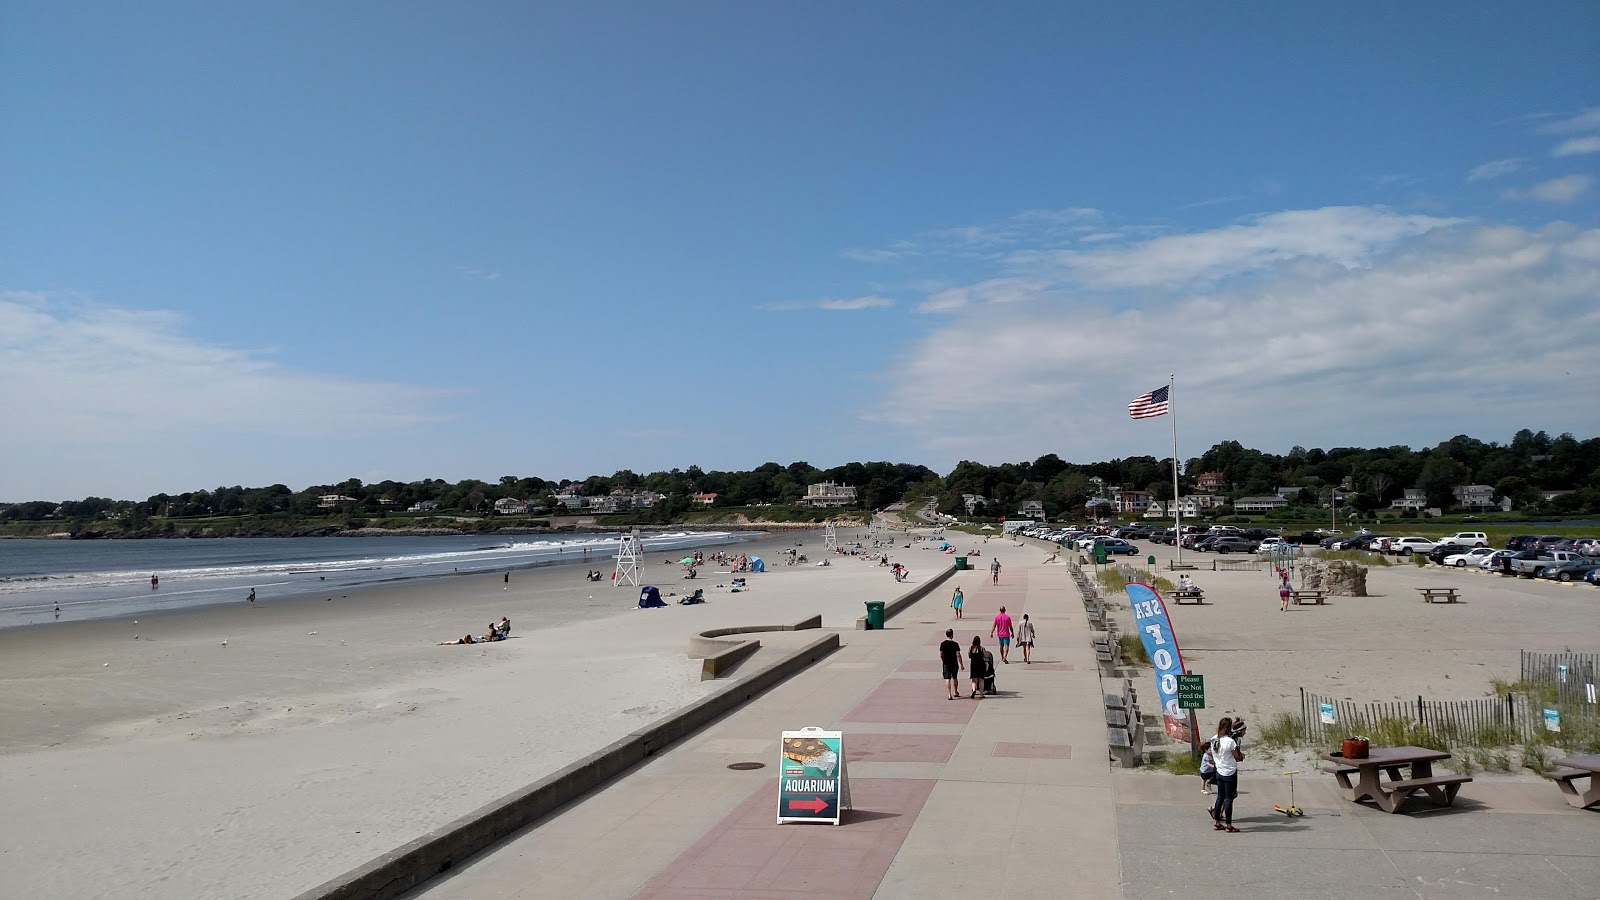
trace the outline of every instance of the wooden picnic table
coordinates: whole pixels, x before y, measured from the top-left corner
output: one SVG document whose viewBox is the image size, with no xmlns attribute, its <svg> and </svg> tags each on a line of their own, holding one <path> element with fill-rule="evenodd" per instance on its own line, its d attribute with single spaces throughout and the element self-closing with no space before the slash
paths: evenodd
<svg viewBox="0 0 1600 900">
<path fill-rule="evenodd" d="M 1557 759 L 1552 762 L 1559 768 L 1545 776 L 1555 781 L 1563 793 L 1568 804 L 1581 809 L 1600 804 L 1600 754 L 1583 754 L 1567 758 Z M 1576 778 L 1589 777 L 1589 787 L 1580 793 L 1573 782 Z"/>
<path fill-rule="evenodd" d="M 1171 596 L 1175 603 L 1180 604 L 1191 601 L 1197 604 L 1204 605 L 1204 592 L 1198 588 L 1192 588 L 1184 589 L 1180 588 L 1173 591 Z"/>
<path fill-rule="evenodd" d="M 1324 605 L 1325 590 L 1318 590 L 1291 590 L 1290 595 L 1292 602 L 1296 605 L 1308 604 Z"/>
<path fill-rule="evenodd" d="M 1458 589 L 1453 587 L 1445 587 L 1441 588 L 1416 588 L 1422 594 L 1425 602 L 1430 603 L 1436 602 L 1455 603 L 1458 598 Z"/>
<path fill-rule="evenodd" d="M 1368 757 L 1360 759 L 1347 758 L 1337 753 L 1325 754 L 1324 759 L 1337 764 L 1333 772 L 1346 799 L 1355 802 L 1370 798 L 1385 812 L 1398 813 L 1409 798 L 1419 790 L 1426 792 L 1431 800 L 1443 806 L 1452 805 L 1461 784 L 1473 781 L 1471 777 L 1459 775 L 1433 776 L 1432 763 L 1450 758 L 1450 753 L 1419 747 L 1394 747 L 1370 748 Z M 1403 768 L 1409 768 L 1409 777 L 1399 777 Z M 1390 779 L 1384 782 L 1380 776 L 1386 772 Z M 1357 781 L 1352 785 L 1351 775 L 1357 775 Z"/>
</svg>

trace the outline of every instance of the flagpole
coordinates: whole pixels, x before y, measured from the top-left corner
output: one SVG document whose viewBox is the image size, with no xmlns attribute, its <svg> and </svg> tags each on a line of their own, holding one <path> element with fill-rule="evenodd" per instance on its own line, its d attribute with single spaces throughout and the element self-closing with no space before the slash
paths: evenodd
<svg viewBox="0 0 1600 900">
<path fill-rule="evenodd" d="M 1174 496 L 1172 501 L 1175 524 L 1175 545 L 1177 549 L 1176 564 L 1182 565 L 1182 546 L 1181 513 L 1178 507 L 1179 497 L 1179 466 L 1174 389 L 1175 389 L 1175 373 L 1169 373 L 1168 409 L 1172 422 L 1173 446 L 1173 470 Z"/>
</svg>

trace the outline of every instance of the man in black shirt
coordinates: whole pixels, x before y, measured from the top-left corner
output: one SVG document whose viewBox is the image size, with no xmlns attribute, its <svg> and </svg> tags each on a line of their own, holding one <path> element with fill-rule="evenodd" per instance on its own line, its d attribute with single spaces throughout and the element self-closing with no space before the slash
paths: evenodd
<svg viewBox="0 0 1600 900">
<path fill-rule="evenodd" d="M 955 700 L 959 695 L 959 674 L 965 667 L 960 644 L 953 640 L 953 629 L 946 629 L 946 638 L 939 647 L 943 675 L 947 688 L 948 699 Z"/>
</svg>

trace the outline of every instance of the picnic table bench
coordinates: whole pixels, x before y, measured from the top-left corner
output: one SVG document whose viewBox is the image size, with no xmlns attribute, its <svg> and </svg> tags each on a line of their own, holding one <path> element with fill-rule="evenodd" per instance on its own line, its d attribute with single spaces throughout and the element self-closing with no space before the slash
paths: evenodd
<svg viewBox="0 0 1600 900">
<path fill-rule="evenodd" d="M 1370 748 L 1368 757 L 1359 759 L 1345 757 L 1337 753 L 1329 753 L 1323 758 L 1337 766 L 1332 771 L 1346 799 L 1356 803 L 1369 798 L 1386 812 L 1398 813 L 1409 798 L 1419 791 L 1425 792 L 1432 801 L 1443 806 L 1452 805 L 1461 785 L 1472 781 L 1472 777 L 1461 775 L 1433 776 L 1431 763 L 1451 758 L 1449 753 L 1425 748 L 1407 747 Z M 1398 777 L 1407 766 L 1411 777 Z M 1383 773 L 1388 773 L 1389 781 L 1382 780 Z"/>
<path fill-rule="evenodd" d="M 1458 589 L 1453 587 L 1444 587 L 1442 588 L 1416 588 L 1422 594 L 1424 602 L 1431 603 L 1437 602 L 1452 603 L 1458 602 Z"/>
<path fill-rule="evenodd" d="M 1552 762 L 1559 768 L 1545 775 L 1558 785 L 1570 806 L 1581 809 L 1600 804 L 1600 754 L 1585 754 L 1567 758 L 1557 759 Z M 1580 793 L 1574 782 L 1575 778 L 1589 778 L 1589 786 Z"/>
<path fill-rule="evenodd" d="M 1295 605 L 1309 604 L 1324 605 L 1325 590 L 1290 590 L 1290 598 Z"/>
<path fill-rule="evenodd" d="M 1173 591 L 1171 596 L 1174 602 L 1180 605 L 1186 602 L 1192 601 L 1198 605 L 1204 605 L 1204 591 L 1198 588 L 1192 588 L 1184 589 L 1180 588 Z"/>
</svg>

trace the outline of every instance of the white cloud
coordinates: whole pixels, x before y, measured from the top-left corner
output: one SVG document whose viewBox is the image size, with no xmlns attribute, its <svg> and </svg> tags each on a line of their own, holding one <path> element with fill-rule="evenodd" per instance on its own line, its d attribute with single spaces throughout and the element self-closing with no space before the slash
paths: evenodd
<svg viewBox="0 0 1600 900">
<path fill-rule="evenodd" d="M 1044 254 L 1016 254 L 1012 260 L 1025 270 L 1051 272 L 1065 281 L 1097 289 L 1170 286 L 1215 280 L 1256 271 L 1294 259 L 1326 260 L 1348 268 L 1363 266 L 1373 253 L 1402 239 L 1458 224 L 1462 220 L 1416 215 L 1402 215 L 1377 207 L 1326 207 L 1321 209 L 1289 211 L 1255 217 L 1239 224 L 1204 232 L 1160 237 L 1131 246 L 1085 250 L 1059 250 Z"/>
<path fill-rule="evenodd" d="M 995 278 L 973 285 L 942 290 L 932 295 L 917 307 L 918 312 L 949 312 L 974 304 L 987 304 L 1010 303 L 1035 298 L 1049 287 L 1048 283 L 1039 279 L 1017 278 Z"/>
<path fill-rule="evenodd" d="M 1515 173 L 1524 167 L 1526 160 L 1519 158 L 1510 158 L 1490 161 L 1475 167 L 1468 172 L 1467 178 L 1469 182 L 1488 180 Z"/>
<path fill-rule="evenodd" d="M 1099 210 L 1082 207 L 1025 210 L 998 222 L 935 229 L 919 233 L 912 238 L 894 241 L 883 248 L 852 248 L 841 251 L 843 257 L 854 261 L 870 263 L 900 262 L 916 258 L 954 258 L 994 260 L 1008 250 L 1031 246 L 1058 245 L 1069 241 L 1075 235 L 1098 230 L 1103 216 Z"/>
<path fill-rule="evenodd" d="M 827 298 L 815 300 L 795 301 L 782 301 L 761 305 L 760 309 L 771 312 L 780 312 L 810 310 L 847 311 L 889 307 L 895 305 L 892 299 L 876 295 L 868 295 L 859 297 L 843 299 L 835 299 Z"/>
<path fill-rule="evenodd" d="M 1510 200 L 1535 200 L 1554 203 L 1570 203 L 1589 190 L 1594 181 L 1593 177 L 1586 175 L 1571 175 L 1538 183 L 1527 189 L 1510 189 L 1502 193 L 1503 198 Z"/>
<path fill-rule="evenodd" d="M 1178 372 L 1177 402 L 1186 456 L 1197 455 L 1216 440 L 1235 439 L 1263 446 L 1343 446 L 1433 440 L 1459 431 L 1489 437 L 1530 423 L 1568 422 L 1578 430 L 1595 430 L 1600 420 L 1591 410 L 1573 418 L 1571 376 L 1595 372 L 1593 348 L 1600 331 L 1600 233 L 1557 224 L 1535 231 L 1487 225 L 1400 237 L 1386 251 L 1361 253 L 1362 266 L 1348 267 L 1334 254 L 1273 260 L 1255 277 L 1212 290 L 1138 291 L 964 310 L 896 358 L 886 375 L 887 395 L 865 418 L 907 427 L 919 440 L 955 458 L 977 452 L 990 459 L 1029 458 L 1048 451 L 1077 459 L 1166 453 L 1166 423 L 1131 423 L 1124 412 L 1127 401 Z M 1015 360 L 1017 365 L 952 366 L 962 359 Z M 1473 386 L 1470 402 L 1463 401 L 1462 381 Z"/>
<path fill-rule="evenodd" d="M 443 403 L 451 392 L 424 387 L 368 381 L 295 369 L 273 362 L 266 352 L 214 345 L 184 333 L 185 319 L 172 312 L 119 309 L 68 296 L 14 291 L 0 293 L 0 421 L 26 430 L 28 439 L 9 442 L 7 467 L 0 471 L 0 495 L 33 499 L 35 486 L 56 480 L 87 486 L 108 482 L 108 472 L 70 472 L 76 461 L 113 457 L 112 465 L 130 473 L 171 464 L 196 442 L 203 442 L 213 456 L 224 459 L 232 444 L 266 435 L 312 441 L 370 436 L 444 419 Z"/>
<path fill-rule="evenodd" d="M 1586 108 L 1575 114 L 1544 121 L 1536 130 L 1542 133 L 1549 134 L 1577 134 L 1600 131 L 1600 106 Z"/>
<path fill-rule="evenodd" d="M 459 265 L 455 267 L 459 276 L 468 280 L 477 280 L 494 281 L 501 279 L 501 272 L 468 266 Z"/>
<path fill-rule="evenodd" d="M 1600 136 L 1587 136 L 1568 139 L 1560 144 L 1552 151 L 1552 155 L 1558 157 L 1581 155 L 1600 152 Z"/>
<path fill-rule="evenodd" d="M 1232 195 L 1220 196 L 1193 202 L 1177 207 L 1181 210 L 1187 210 L 1234 203 L 1241 201 L 1245 199 L 1244 195 L 1234 194 Z"/>
</svg>

